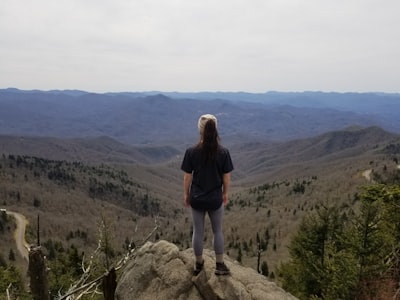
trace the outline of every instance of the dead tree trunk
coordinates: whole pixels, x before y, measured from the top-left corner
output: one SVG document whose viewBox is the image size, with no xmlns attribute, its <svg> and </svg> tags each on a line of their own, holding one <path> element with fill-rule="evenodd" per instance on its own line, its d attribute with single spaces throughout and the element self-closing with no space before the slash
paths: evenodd
<svg viewBox="0 0 400 300">
<path fill-rule="evenodd" d="M 45 259 L 40 247 L 36 247 L 29 251 L 29 260 L 28 273 L 30 277 L 30 287 L 33 300 L 50 300 L 49 289 L 47 278 L 47 268 L 45 264 Z"/>
<path fill-rule="evenodd" d="M 117 284 L 116 281 L 116 275 L 115 268 L 112 268 L 103 278 L 103 283 L 102 281 L 103 289 L 104 300 L 114 300 L 115 298 L 115 292 Z"/>
</svg>

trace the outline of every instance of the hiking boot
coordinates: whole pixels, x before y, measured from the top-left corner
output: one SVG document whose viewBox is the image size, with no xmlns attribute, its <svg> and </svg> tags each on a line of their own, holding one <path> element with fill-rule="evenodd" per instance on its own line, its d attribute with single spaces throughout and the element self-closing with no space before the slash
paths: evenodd
<svg viewBox="0 0 400 300">
<path fill-rule="evenodd" d="M 203 262 L 199 263 L 200 262 L 196 262 L 194 267 L 193 274 L 195 276 L 197 276 L 202 270 L 204 266 L 204 259 Z"/>
<path fill-rule="evenodd" d="M 215 274 L 218 275 L 228 275 L 230 274 L 230 270 L 229 269 L 225 264 L 226 263 L 218 263 L 217 261 L 216 266 Z"/>
</svg>

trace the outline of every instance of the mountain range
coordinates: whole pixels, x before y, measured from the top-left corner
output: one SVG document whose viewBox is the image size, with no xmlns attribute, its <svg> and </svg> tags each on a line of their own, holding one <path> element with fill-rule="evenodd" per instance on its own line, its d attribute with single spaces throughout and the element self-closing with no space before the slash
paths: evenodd
<svg viewBox="0 0 400 300">
<path fill-rule="evenodd" d="M 220 134 L 225 143 L 232 144 L 260 140 L 288 140 L 313 136 L 329 131 L 342 129 L 353 125 L 364 126 L 379 126 L 388 131 L 400 133 L 400 119 L 396 116 L 400 108 L 400 94 L 349 94 L 312 92 L 296 93 L 281 93 L 273 92 L 262 94 L 234 93 L 134 93 L 113 93 L 97 94 L 80 91 L 23 91 L 15 89 L 2 89 L 0 93 L 0 134 L 30 136 L 79 138 L 107 136 L 126 144 L 137 145 L 169 145 L 180 146 L 195 143 L 197 139 L 197 119 L 201 114 L 212 113 L 218 117 Z"/>
</svg>

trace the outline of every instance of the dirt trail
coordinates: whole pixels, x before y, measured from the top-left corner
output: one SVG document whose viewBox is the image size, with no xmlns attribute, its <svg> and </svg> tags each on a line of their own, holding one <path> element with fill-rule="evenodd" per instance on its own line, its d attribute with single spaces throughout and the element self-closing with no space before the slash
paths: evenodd
<svg viewBox="0 0 400 300">
<path fill-rule="evenodd" d="M 371 181 L 371 175 L 372 171 L 370 168 L 369 170 L 365 170 L 362 174 L 363 178 L 364 177 L 369 181 Z"/>
<path fill-rule="evenodd" d="M 29 256 L 28 251 L 29 246 L 25 240 L 25 230 L 28 223 L 28 221 L 25 217 L 24 215 L 15 212 L 7 211 L 6 213 L 9 215 L 14 217 L 16 221 L 17 226 L 15 231 L 14 236 L 16 242 L 17 248 L 22 257 L 27 261 L 29 260 Z"/>
</svg>

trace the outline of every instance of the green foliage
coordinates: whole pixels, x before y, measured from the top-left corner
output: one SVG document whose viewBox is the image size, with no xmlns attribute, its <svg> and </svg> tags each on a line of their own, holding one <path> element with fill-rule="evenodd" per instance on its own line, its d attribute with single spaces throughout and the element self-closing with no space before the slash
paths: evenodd
<svg viewBox="0 0 400 300">
<path fill-rule="evenodd" d="M 2 296 L 1 295 L 5 295 L 5 291 L 9 288 L 9 293 L 13 296 L 12 299 L 30 299 L 27 294 L 23 287 L 23 283 L 20 271 L 15 267 L 13 265 L 5 266 L 0 266 L 0 299 L 2 300 L 7 298 Z"/>
<path fill-rule="evenodd" d="M 242 251 L 240 245 L 239 243 L 239 245 L 237 257 L 237 260 L 240 264 L 242 261 Z"/>
<path fill-rule="evenodd" d="M 374 187 L 368 188 L 361 195 L 362 204 L 359 215 L 355 218 L 352 230 L 352 237 L 353 249 L 352 249 L 359 261 L 358 266 L 359 280 L 360 282 L 371 281 L 378 277 L 381 272 L 387 267 L 383 264 L 385 256 L 390 252 L 390 237 L 387 233 L 386 223 L 384 209 L 384 203 L 381 199 L 379 190 Z"/>
<path fill-rule="evenodd" d="M 40 207 L 41 203 L 40 199 L 38 197 L 34 197 L 33 204 L 33 206 L 37 208 Z"/>
<path fill-rule="evenodd" d="M 15 254 L 13 250 L 11 249 L 10 248 L 9 255 L 9 260 L 11 261 L 15 261 Z"/>
<path fill-rule="evenodd" d="M 261 265 L 261 274 L 265 276 L 268 276 L 269 274 L 269 270 L 268 265 L 266 261 L 262 261 L 264 262 Z"/>
<path fill-rule="evenodd" d="M 0 252 L 0 267 L 5 267 L 3 268 L 7 267 L 7 262 L 6 260 Z"/>
<path fill-rule="evenodd" d="M 361 194 L 357 195 L 361 201 L 360 212 L 349 219 L 344 211 L 340 212 L 337 207 L 319 207 L 315 213 L 304 218 L 297 233 L 290 243 L 290 261 L 281 265 L 279 269 L 283 287 L 301 299 L 350 299 L 366 297 L 370 299 L 376 299 L 383 293 L 385 288 L 382 284 L 399 272 L 399 263 L 388 266 L 388 262 L 396 262 L 394 255 L 400 251 L 400 221 L 398 217 L 400 213 L 400 186 L 375 185 L 365 188 Z M 394 281 L 399 279 L 392 277 Z"/>
<path fill-rule="evenodd" d="M 388 289 L 393 291 L 394 287 L 384 287 L 386 280 L 399 282 L 400 264 L 398 257 L 400 253 L 400 221 L 399 217 L 400 213 L 400 186 L 396 185 L 381 185 L 366 187 L 361 195 L 363 205 L 361 209 L 361 216 L 364 216 L 355 224 L 356 236 L 358 239 L 354 250 L 357 254 L 359 258 L 359 283 L 358 292 L 365 297 L 372 298 L 379 298 L 379 295 L 385 292 L 384 289 Z"/>
<path fill-rule="evenodd" d="M 305 192 L 305 184 L 304 182 L 300 183 L 301 182 L 296 181 L 293 186 L 292 191 L 295 193 L 299 193 L 304 194 Z"/>
<path fill-rule="evenodd" d="M 76 282 L 83 274 L 83 269 L 91 269 L 87 276 L 87 281 L 93 280 L 111 268 L 112 260 L 116 256 L 112 246 L 112 225 L 109 219 L 102 213 L 98 226 L 99 232 L 99 247 L 90 258 L 86 257 L 73 244 L 67 249 L 61 241 L 54 241 L 50 239 L 43 243 L 47 251 L 49 274 L 48 278 L 49 280 L 50 292 L 53 297 L 66 292 L 73 282 Z M 81 231 L 77 231 L 69 234 L 73 237 L 82 237 L 87 238 L 87 234 Z M 102 299 L 101 297 L 89 298 L 92 299 Z"/>
<path fill-rule="evenodd" d="M 8 220 L 7 215 L 5 211 L 1 211 L 0 214 L 0 222 L 7 223 Z"/>
<path fill-rule="evenodd" d="M 104 263 L 104 271 L 108 271 L 110 268 L 111 264 L 111 260 L 115 257 L 115 253 L 112 244 L 112 238 L 111 229 L 112 225 L 110 220 L 106 217 L 104 213 L 102 213 L 100 222 L 98 226 L 99 230 L 99 242 L 100 250 L 102 254 L 102 259 Z"/>
<path fill-rule="evenodd" d="M 73 245 L 69 248 L 65 249 L 61 242 L 54 242 L 51 240 L 47 240 L 43 245 L 47 250 L 48 253 L 47 258 L 48 259 L 47 264 L 49 268 L 48 278 L 49 282 L 50 292 L 52 296 L 56 296 L 60 292 L 64 292 L 70 287 L 71 283 L 82 275 L 82 267 L 83 254 L 79 252 L 77 248 Z"/>
<path fill-rule="evenodd" d="M 7 220 L 7 216 L 6 212 L 2 211 L 0 213 L 0 233 L 4 232 L 4 230 L 6 227 Z"/>
<path fill-rule="evenodd" d="M 70 183 L 68 182 L 74 183 L 76 180 L 74 175 L 70 173 L 59 165 L 49 171 L 47 175 L 49 180 L 57 181 L 61 183 Z"/>
<path fill-rule="evenodd" d="M 298 232 L 291 242 L 289 251 L 291 256 L 291 262 L 281 265 L 280 272 L 283 278 L 283 287 L 302 299 L 309 299 L 309 297 L 314 296 L 326 299 L 350 299 L 346 292 L 350 290 L 354 283 L 352 276 L 355 271 L 351 269 L 354 264 L 354 259 L 351 255 L 347 255 L 343 238 L 345 233 L 344 228 L 343 215 L 340 214 L 338 208 L 328 208 L 323 206 L 315 213 L 305 218 L 301 224 Z M 349 288 L 343 289 L 344 284 Z M 344 276 L 344 274 L 350 274 L 350 276 Z"/>
</svg>

